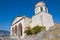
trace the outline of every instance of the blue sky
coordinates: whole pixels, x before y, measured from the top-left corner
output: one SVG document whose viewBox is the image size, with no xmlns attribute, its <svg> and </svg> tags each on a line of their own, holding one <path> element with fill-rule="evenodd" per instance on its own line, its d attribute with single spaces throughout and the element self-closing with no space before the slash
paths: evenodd
<svg viewBox="0 0 60 40">
<path fill-rule="evenodd" d="M 46 5 L 48 8 L 49 13 L 52 14 L 54 21 L 55 22 L 59 24 L 60 24 L 60 0 L 0 0 L 0 30 L 8 30 L 9 32 L 11 25 L 11 24 L 16 17 L 19 16 L 24 16 L 24 15 L 28 17 L 32 17 L 34 14 L 34 8 L 37 2 L 42 1 L 46 3 Z"/>
</svg>

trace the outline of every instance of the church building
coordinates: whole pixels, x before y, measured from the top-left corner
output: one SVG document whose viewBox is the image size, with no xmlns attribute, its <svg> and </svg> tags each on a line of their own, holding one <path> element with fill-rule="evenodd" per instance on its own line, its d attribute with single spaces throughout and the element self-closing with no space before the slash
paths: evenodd
<svg viewBox="0 0 60 40">
<path fill-rule="evenodd" d="M 19 38 L 23 38 L 26 34 L 25 35 L 24 31 L 27 27 L 31 27 L 32 28 L 38 25 L 41 26 L 45 26 L 46 27 L 46 31 L 50 29 L 49 28 L 54 26 L 54 22 L 51 14 L 48 13 L 48 9 L 45 4 L 44 2 L 38 2 L 35 6 L 35 10 L 34 8 L 35 12 L 35 15 L 31 18 L 23 16 L 20 16 L 16 17 L 11 26 L 10 35 L 12 38 L 16 38 L 14 37 Z"/>
</svg>

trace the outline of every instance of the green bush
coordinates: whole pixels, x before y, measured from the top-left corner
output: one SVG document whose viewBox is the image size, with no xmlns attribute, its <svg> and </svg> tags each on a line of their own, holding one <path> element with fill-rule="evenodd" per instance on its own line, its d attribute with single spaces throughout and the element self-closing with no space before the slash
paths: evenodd
<svg viewBox="0 0 60 40">
<path fill-rule="evenodd" d="M 44 26 L 40 26 L 41 31 L 42 30 L 46 30 L 46 27 Z"/>
<path fill-rule="evenodd" d="M 32 33 L 31 28 L 28 29 L 23 32 L 26 33 L 28 35 L 32 35 Z"/>
<path fill-rule="evenodd" d="M 36 34 L 41 31 L 40 26 L 38 25 L 33 28 L 32 29 L 34 34 Z"/>
<path fill-rule="evenodd" d="M 25 30 L 25 33 L 28 35 L 33 35 L 38 33 L 43 30 L 46 30 L 46 27 L 44 26 L 40 26 L 39 25 L 35 26 L 35 27 L 31 29 L 31 28 L 27 30 Z"/>
<path fill-rule="evenodd" d="M 24 32 L 28 35 L 32 35 L 32 31 L 31 30 L 27 30 Z"/>
</svg>

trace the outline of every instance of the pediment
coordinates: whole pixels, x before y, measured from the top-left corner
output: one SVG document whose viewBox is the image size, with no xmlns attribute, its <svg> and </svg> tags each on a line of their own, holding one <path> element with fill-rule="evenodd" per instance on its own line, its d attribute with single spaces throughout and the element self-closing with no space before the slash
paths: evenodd
<svg viewBox="0 0 60 40">
<path fill-rule="evenodd" d="M 23 17 L 16 17 L 13 22 L 12 25 L 16 23 L 16 22 L 22 18 Z"/>
</svg>

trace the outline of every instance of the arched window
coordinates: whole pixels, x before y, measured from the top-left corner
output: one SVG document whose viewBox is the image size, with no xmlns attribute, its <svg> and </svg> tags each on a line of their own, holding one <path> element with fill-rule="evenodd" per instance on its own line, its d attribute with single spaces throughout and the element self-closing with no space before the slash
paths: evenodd
<svg viewBox="0 0 60 40">
<path fill-rule="evenodd" d="M 41 11 L 42 13 L 43 9 L 41 6 Z"/>
<path fill-rule="evenodd" d="M 47 9 L 45 6 L 45 11 Z"/>
</svg>

